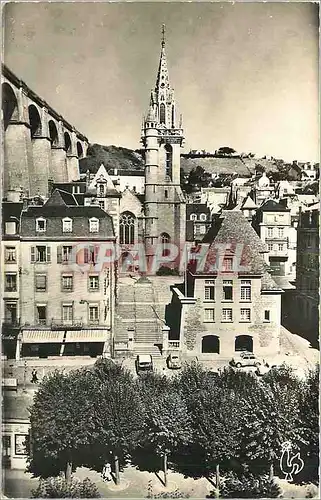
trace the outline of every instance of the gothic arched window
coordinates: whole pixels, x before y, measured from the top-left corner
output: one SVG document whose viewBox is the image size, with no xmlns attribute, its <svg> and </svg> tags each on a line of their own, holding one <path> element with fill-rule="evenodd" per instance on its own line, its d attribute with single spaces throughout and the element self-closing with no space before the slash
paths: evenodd
<svg viewBox="0 0 321 500">
<path fill-rule="evenodd" d="M 160 122 L 161 124 L 165 124 L 166 119 L 165 112 L 165 104 L 161 103 L 160 106 Z"/>
<path fill-rule="evenodd" d="M 176 127 L 175 126 L 175 109 L 173 104 L 172 107 L 172 118 L 171 116 L 172 120 L 172 128 Z"/>
<path fill-rule="evenodd" d="M 166 175 L 170 176 L 171 178 L 172 168 L 172 148 L 170 144 L 166 144 L 165 148 L 166 156 Z"/>
<path fill-rule="evenodd" d="M 162 252 L 162 256 L 167 256 L 170 254 L 170 250 L 167 248 L 166 247 L 167 244 L 170 243 L 171 239 L 168 233 L 162 233 L 160 236 L 160 238 L 161 244 L 163 248 Z"/>
<path fill-rule="evenodd" d="M 119 238 L 120 244 L 134 244 L 135 236 L 135 227 L 136 219 L 134 215 L 130 212 L 125 212 L 120 215 L 119 233 Z"/>
</svg>

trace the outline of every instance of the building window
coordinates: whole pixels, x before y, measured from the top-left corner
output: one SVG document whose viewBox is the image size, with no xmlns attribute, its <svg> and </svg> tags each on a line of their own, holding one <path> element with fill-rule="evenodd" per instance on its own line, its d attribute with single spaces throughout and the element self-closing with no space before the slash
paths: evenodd
<svg viewBox="0 0 321 500">
<path fill-rule="evenodd" d="M 89 287 L 89 291 L 98 291 L 99 289 L 99 276 L 97 275 L 93 276 L 89 276 L 89 281 L 88 285 Z"/>
<path fill-rule="evenodd" d="M 283 237 L 284 235 L 284 228 L 278 228 L 278 237 Z"/>
<path fill-rule="evenodd" d="M 233 267 L 233 258 L 231 257 L 225 257 L 227 258 L 223 258 L 223 268 L 222 270 L 226 272 L 232 271 Z"/>
<path fill-rule="evenodd" d="M 17 274 L 15 273 L 5 273 L 5 291 L 8 292 L 16 292 L 17 290 Z"/>
<path fill-rule="evenodd" d="M 251 281 L 249 280 L 241 280 L 241 284 L 240 297 L 241 301 L 250 301 L 251 299 Z"/>
<path fill-rule="evenodd" d="M 99 185 L 98 183 L 98 195 L 100 196 L 104 196 L 105 194 L 105 188 L 104 184 L 100 183 Z"/>
<path fill-rule="evenodd" d="M 98 233 L 99 231 L 99 219 L 95 218 L 91 218 L 90 220 L 89 218 L 89 231 L 92 233 Z"/>
<path fill-rule="evenodd" d="M 168 191 L 166 188 L 164 192 L 165 199 L 169 198 L 168 197 Z"/>
<path fill-rule="evenodd" d="M 265 310 L 264 313 L 264 321 L 269 322 L 270 322 L 270 310 Z"/>
<path fill-rule="evenodd" d="M 165 146 L 166 162 L 166 175 L 171 176 L 172 168 L 172 148 L 170 144 L 166 144 Z"/>
<path fill-rule="evenodd" d="M 193 213 L 190 215 L 190 220 L 192 221 L 196 221 L 197 219 L 197 215 Z"/>
<path fill-rule="evenodd" d="M 267 230 L 267 236 L 269 237 L 273 237 L 273 227 L 268 227 Z"/>
<path fill-rule="evenodd" d="M 72 232 L 72 219 L 68 218 L 64 218 L 62 221 L 63 225 L 63 231 L 64 233 L 68 233 Z"/>
<path fill-rule="evenodd" d="M 98 248 L 92 245 L 88 245 L 90 246 L 84 248 L 84 263 L 90 263 L 95 264 L 97 259 L 96 258 Z"/>
<path fill-rule="evenodd" d="M 98 206 L 103 210 L 105 210 L 105 201 L 103 200 L 98 200 Z"/>
<path fill-rule="evenodd" d="M 273 243 L 268 243 L 267 247 L 268 245 L 268 251 L 273 251 Z"/>
<path fill-rule="evenodd" d="M 160 122 L 161 124 L 165 124 L 165 104 L 161 103 L 160 106 Z"/>
<path fill-rule="evenodd" d="M 214 322 L 215 320 L 215 310 L 213 309 L 205 309 L 204 312 L 204 321 L 207 322 Z"/>
<path fill-rule="evenodd" d="M 51 260 L 51 250 L 49 246 L 38 246 L 34 247 L 31 247 L 31 262 L 45 263 L 49 263 Z"/>
<path fill-rule="evenodd" d="M 204 221 L 202 222 L 206 221 L 207 217 L 206 218 L 206 214 L 202 213 L 201 215 L 200 213 L 200 221 Z"/>
<path fill-rule="evenodd" d="M 36 274 L 35 277 L 35 290 L 43 292 L 46 291 L 47 287 L 47 276 L 44 274 Z"/>
<path fill-rule="evenodd" d="M 163 248 L 162 251 L 162 256 L 166 256 L 170 255 L 170 249 L 166 247 L 170 242 L 170 238 L 169 234 L 165 233 L 162 233 L 160 236 L 161 244 Z"/>
<path fill-rule="evenodd" d="M 91 324 L 98 324 L 99 322 L 99 306 L 96 304 L 89 304 L 88 309 L 88 323 Z"/>
<path fill-rule="evenodd" d="M 233 318 L 232 311 L 232 309 L 229 309 L 225 308 L 223 309 L 222 310 L 222 321 L 225 322 L 232 322 Z"/>
<path fill-rule="evenodd" d="M 62 291 L 72 291 L 73 289 L 73 275 L 71 274 L 63 274 L 61 278 L 61 287 Z"/>
<path fill-rule="evenodd" d="M 5 248 L 5 261 L 8 262 L 16 262 L 16 247 L 8 246 L 6 247 Z"/>
<path fill-rule="evenodd" d="M 24 434 L 15 434 L 15 455 L 27 455 L 28 441 L 29 436 Z"/>
<path fill-rule="evenodd" d="M 17 302 L 15 301 L 10 302 L 5 300 L 4 302 L 5 304 L 4 314 L 5 318 L 4 317 L 5 323 L 6 323 L 10 325 L 14 325 L 18 324 L 17 307 Z"/>
<path fill-rule="evenodd" d="M 204 296 L 204 300 L 209 300 L 214 301 L 215 299 L 215 281 L 213 280 L 205 280 Z"/>
<path fill-rule="evenodd" d="M 36 232 L 45 232 L 46 230 L 46 220 L 43 218 L 39 218 L 37 219 L 36 220 Z"/>
<path fill-rule="evenodd" d="M 251 320 L 251 310 L 249 309 L 241 308 L 240 311 L 240 321 L 243 322 L 250 322 Z"/>
<path fill-rule="evenodd" d="M 135 225 L 136 219 L 132 213 L 128 212 L 124 212 L 121 216 L 120 218 L 119 231 L 119 236 L 120 244 L 134 244 L 135 240 Z"/>
<path fill-rule="evenodd" d="M 205 225 L 200 225 L 199 228 L 200 235 L 201 233 L 202 235 L 206 233 L 206 227 Z"/>
<path fill-rule="evenodd" d="M 72 193 L 75 194 L 80 194 L 81 190 L 80 192 L 80 186 L 73 186 L 72 189 Z"/>
<path fill-rule="evenodd" d="M 282 244 L 278 244 L 278 251 L 283 251 L 284 249 L 284 245 Z"/>
<path fill-rule="evenodd" d="M 69 323 L 73 321 L 73 305 L 71 304 L 63 304 L 62 307 L 62 319 L 63 323 Z"/>
<path fill-rule="evenodd" d="M 42 325 L 46 325 L 47 321 L 47 305 L 43 304 L 39 304 L 37 305 L 36 306 L 36 318 L 37 324 Z"/>
<path fill-rule="evenodd" d="M 17 223 L 15 222 L 11 222 L 11 221 L 9 222 L 5 222 L 5 234 L 8 235 L 12 235 L 17 234 Z"/>
<path fill-rule="evenodd" d="M 5 458 L 9 458 L 11 455 L 11 436 L 9 435 L 3 435 L 2 438 L 2 457 Z"/>
<path fill-rule="evenodd" d="M 71 246 L 61 246 L 57 247 L 57 263 L 68 263 L 71 259 L 71 255 L 73 247 Z"/>
<path fill-rule="evenodd" d="M 223 280 L 223 300 L 233 301 L 233 282 L 230 280 Z"/>
</svg>

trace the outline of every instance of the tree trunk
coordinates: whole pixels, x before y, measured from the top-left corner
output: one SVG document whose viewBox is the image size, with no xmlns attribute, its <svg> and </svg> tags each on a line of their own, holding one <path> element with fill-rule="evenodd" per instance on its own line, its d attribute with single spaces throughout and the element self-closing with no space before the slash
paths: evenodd
<svg viewBox="0 0 321 500">
<path fill-rule="evenodd" d="M 115 480 L 117 486 L 120 482 L 119 464 L 119 460 L 118 455 L 114 454 L 114 461 L 115 479 Z"/>
<path fill-rule="evenodd" d="M 274 476 L 274 467 L 272 461 L 270 464 L 269 479 L 271 481 L 273 480 Z"/>
<path fill-rule="evenodd" d="M 72 463 L 70 459 L 69 459 L 66 464 L 65 478 L 67 483 L 70 483 L 71 481 L 72 467 Z"/>
<path fill-rule="evenodd" d="M 167 453 L 165 452 L 163 456 L 163 463 L 164 479 L 164 486 L 167 487 Z"/>
<path fill-rule="evenodd" d="M 217 464 L 216 467 L 216 489 L 219 490 L 220 484 L 220 473 L 219 464 Z"/>
</svg>

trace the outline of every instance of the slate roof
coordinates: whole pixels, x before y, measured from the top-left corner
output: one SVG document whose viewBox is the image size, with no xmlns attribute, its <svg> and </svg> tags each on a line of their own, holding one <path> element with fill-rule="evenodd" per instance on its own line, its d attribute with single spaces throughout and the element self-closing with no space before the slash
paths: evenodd
<svg viewBox="0 0 321 500">
<path fill-rule="evenodd" d="M 233 254 L 237 250 L 237 245 L 241 245 L 241 259 L 240 263 L 245 269 L 240 270 L 239 274 L 260 275 L 264 275 L 267 267 L 263 259 L 262 253 L 267 251 L 266 245 L 261 240 L 253 228 L 240 211 L 223 211 L 221 216 L 217 218 L 215 222 L 203 239 L 203 243 L 210 243 L 205 266 L 204 271 L 200 272 L 197 271 L 196 274 L 217 273 L 210 268 L 215 264 L 218 244 L 229 244 Z"/>
<path fill-rule="evenodd" d="M 106 217 L 111 218 L 107 213 L 98 206 L 76 206 L 56 205 L 58 206 L 44 204 L 46 205 L 40 206 L 31 206 L 25 211 L 23 211 L 22 216 L 24 218 L 31 218 L 44 216 L 45 217 L 57 218 L 68 217 L 75 218 L 79 217 L 88 218 L 95 217 L 99 219 L 106 218 Z"/>
<path fill-rule="evenodd" d="M 186 215 L 188 216 L 193 213 L 198 214 L 204 213 L 208 215 L 210 214 L 210 211 L 206 203 L 192 203 L 188 204 L 187 202 L 186 207 Z"/>
<path fill-rule="evenodd" d="M 282 211 L 289 212 L 290 210 L 291 209 L 287 209 L 285 206 L 274 200 L 270 199 L 265 202 L 259 207 L 259 211 L 266 212 L 270 211 L 271 212 L 277 212 Z"/>
<path fill-rule="evenodd" d="M 272 160 L 260 159 L 254 159 L 235 157 L 209 157 L 191 158 L 181 157 L 181 167 L 187 172 L 200 165 L 207 172 L 211 174 L 228 174 L 230 175 L 236 172 L 240 177 L 248 177 L 254 174 L 256 165 L 259 164 L 263 166 L 267 171 L 278 171 L 277 167 Z"/>
</svg>

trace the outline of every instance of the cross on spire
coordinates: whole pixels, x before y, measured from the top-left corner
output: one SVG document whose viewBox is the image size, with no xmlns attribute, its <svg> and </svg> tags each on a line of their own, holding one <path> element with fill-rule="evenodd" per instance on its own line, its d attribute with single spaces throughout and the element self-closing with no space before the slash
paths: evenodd
<svg viewBox="0 0 321 500">
<path fill-rule="evenodd" d="M 162 24 L 162 47 L 166 46 L 165 45 L 165 24 Z"/>
</svg>

